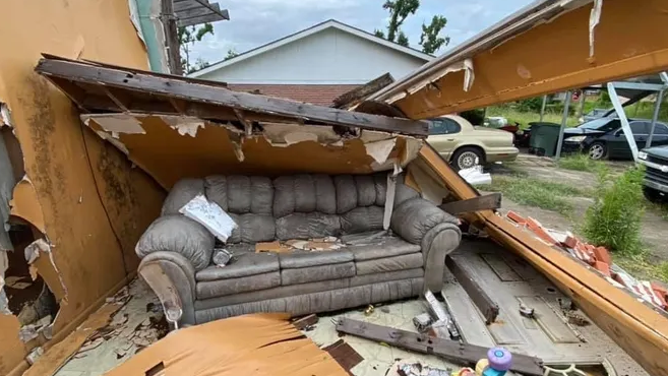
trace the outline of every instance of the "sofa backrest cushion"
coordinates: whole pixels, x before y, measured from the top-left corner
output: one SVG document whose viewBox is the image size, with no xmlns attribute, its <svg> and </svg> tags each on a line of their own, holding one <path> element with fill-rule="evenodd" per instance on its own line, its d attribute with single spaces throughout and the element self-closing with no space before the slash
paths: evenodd
<svg viewBox="0 0 668 376">
<path fill-rule="evenodd" d="M 271 179 L 267 177 L 257 176 L 249 176 L 233 175 L 227 176 L 215 175 L 204 178 L 204 187 L 205 193 L 208 199 L 216 203 L 224 210 L 230 214 L 241 214 L 252 213 L 257 214 L 272 215 L 272 208 L 274 200 L 274 190 Z"/>
<path fill-rule="evenodd" d="M 315 211 L 310 213 L 293 213 L 276 219 L 276 238 L 280 240 L 299 239 L 320 238 L 330 236 L 339 236 L 341 233 L 341 221 L 338 215 L 322 213 Z"/>
<path fill-rule="evenodd" d="M 204 193 L 204 179 L 197 179 L 187 178 L 181 180 L 174 184 L 163 204 L 161 212 L 161 215 L 179 214 L 179 209 L 181 208 L 199 194 Z"/>
</svg>

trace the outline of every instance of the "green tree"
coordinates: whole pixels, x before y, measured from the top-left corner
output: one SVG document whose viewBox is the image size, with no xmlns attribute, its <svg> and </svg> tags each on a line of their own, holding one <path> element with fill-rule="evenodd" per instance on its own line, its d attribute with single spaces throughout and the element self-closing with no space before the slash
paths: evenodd
<svg viewBox="0 0 668 376">
<path fill-rule="evenodd" d="M 422 47 L 422 51 L 427 54 L 432 54 L 437 51 L 443 46 L 448 44 L 451 38 L 445 37 L 438 36 L 447 23 L 447 19 L 443 16 L 435 15 L 429 25 L 422 24 L 422 32 L 419 43 Z"/>
<path fill-rule="evenodd" d="M 387 29 L 387 40 L 395 42 L 396 36 L 400 34 L 400 28 L 407 17 L 411 14 L 415 14 L 420 5 L 419 0 L 398 0 L 392 1 L 388 0 L 383 6 L 383 8 L 389 10 L 390 14 L 390 20 Z"/>
<path fill-rule="evenodd" d="M 204 65 L 208 67 L 209 63 L 200 58 L 196 62 L 195 64 L 191 64 L 190 57 L 191 50 L 195 43 L 199 42 L 208 34 L 214 35 L 214 31 L 212 26 L 210 23 L 206 23 L 198 27 L 194 26 L 180 27 L 178 29 L 178 37 L 180 46 L 181 64 L 184 72 L 187 74 L 199 69 L 199 66 Z"/>
<path fill-rule="evenodd" d="M 386 32 L 378 29 L 374 30 L 374 35 L 380 37 L 407 47 L 409 46 L 409 40 L 407 36 L 400 28 L 409 15 L 415 14 L 420 5 L 420 0 L 389 0 L 384 3 L 383 8 L 389 11 L 390 15 L 389 21 Z M 432 54 L 445 45 L 449 43 L 450 38 L 440 36 L 440 32 L 444 29 L 447 23 L 447 19 L 444 16 L 438 15 L 433 17 L 431 23 L 427 25 L 423 23 L 422 28 L 422 32 L 419 43 L 422 47 L 423 53 Z"/>
</svg>

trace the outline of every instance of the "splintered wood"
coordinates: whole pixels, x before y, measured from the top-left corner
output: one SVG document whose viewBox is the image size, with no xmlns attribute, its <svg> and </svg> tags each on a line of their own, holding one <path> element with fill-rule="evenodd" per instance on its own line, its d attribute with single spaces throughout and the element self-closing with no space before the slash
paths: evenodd
<svg viewBox="0 0 668 376">
<path fill-rule="evenodd" d="M 144 376 L 148 374 L 157 374 L 187 376 L 192 375 L 225 375 L 236 376 L 243 375 L 330 376 L 347 376 L 348 374 L 328 353 L 320 349 L 287 321 L 288 314 L 255 314 L 229 318 L 179 330 L 169 335 L 136 355 L 120 366 L 105 375 L 110 376 Z"/>
</svg>

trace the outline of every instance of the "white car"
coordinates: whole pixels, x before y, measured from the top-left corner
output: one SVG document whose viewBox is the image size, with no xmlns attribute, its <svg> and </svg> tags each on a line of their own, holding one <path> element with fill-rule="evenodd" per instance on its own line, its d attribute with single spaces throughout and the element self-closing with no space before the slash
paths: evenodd
<svg viewBox="0 0 668 376">
<path fill-rule="evenodd" d="M 476 165 L 500 161 L 512 161 L 516 159 L 519 151 L 513 144 L 513 134 L 503 130 L 474 126 L 467 120 L 459 116 L 448 115 L 440 118 L 430 119 L 428 142 L 433 147 L 458 170 L 472 167 Z"/>
</svg>

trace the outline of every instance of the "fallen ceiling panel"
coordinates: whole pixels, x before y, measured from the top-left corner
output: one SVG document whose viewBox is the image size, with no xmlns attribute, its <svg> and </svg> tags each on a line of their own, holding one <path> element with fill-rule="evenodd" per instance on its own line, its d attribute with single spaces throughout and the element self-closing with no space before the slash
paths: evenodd
<svg viewBox="0 0 668 376">
<path fill-rule="evenodd" d="M 45 55 L 34 70 L 48 78 L 72 99 L 79 108 L 86 112 L 136 112 L 191 116 L 217 121 L 234 121 L 240 124 L 247 134 L 251 133 L 254 122 L 262 121 L 331 126 L 356 129 L 376 130 L 425 138 L 428 133 L 427 123 L 418 121 L 366 114 L 319 106 L 284 99 L 228 90 L 217 83 L 177 76 L 159 74 L 97 63 L 71 60 Z"/>
<path fill-rule="evenodd" d="M 358 136 L 338 135 L 332 127 L 313 126 L 279 123 L 258 123 L 264 130 L 247 135 L 241 130 L 229 124 L 221 124 L 191 117 L 129 113 L 123 114 L 81 114 L 82 121 L 102 138 L 108 141 L 126 154 L 131 161 L 145 171 L 167 190 L 179 179 L 191 177 L 203 177 L 216 174 L 235 174 L 272 176 L 295 173 L 362 174 L 393 169 L 397 166 L 404 167 L 416 157 L 423 141 L 412 137 L 395 135 L 384 132 L 362 130 Z"/>
<path fill-rule="evenodd" d="M 512 15 L 444 55 L 427 64 L 413 74 L 375 93 L 368 99 L 385 101 L 396 105 L 412 119 L 425 119 L 539 95 L 584 87 L 595 84 L 654 73 L 668 69 L 668 34 L 664 31 L 668 20 L 668 0 L 646 0 L 641 3 L 631 0 L 544 0 L 533 4 Z M 468 70 L 451 70 L 470 58 L 473 81 L 467 91 L 464 85 Z"/>
</svg>

